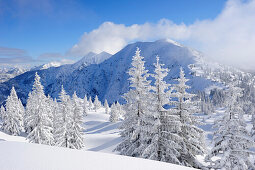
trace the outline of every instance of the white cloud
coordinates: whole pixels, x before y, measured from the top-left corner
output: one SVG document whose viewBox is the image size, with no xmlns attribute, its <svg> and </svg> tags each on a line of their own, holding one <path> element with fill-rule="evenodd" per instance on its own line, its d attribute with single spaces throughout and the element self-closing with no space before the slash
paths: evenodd
<svg viewBox="0 0 255 170">
<path fill-rule="evenodd" d="M 68 54 L 74 56 L 82 56 L 92 51 L 92 52 L 99 53 L 103 51 L 113 54 L 120 50 L 122 48 L 129 43 L 134 41 L 141 40 L 147 41 L 148 40 L 153 40 L 159 38 L 172 37 L 176 39 L 180 38 L 184 38 L 186 34 L 187 28 L 184 24 L 180 25 L 177 25 L 166 19 L 162 19 L 156 24 L 147 23 L 140 25 L 135 24 L 130 26 L 126 26 L 122 24 L 115 24 L 111 22 L 106 22 L 102 24 L 99 28 L 94 30 L 89 33 L 84 33 L 80 41 L 76 44 L 69 50 Z"/>
<path fill-rule="evenodd" d="M 208 56 L 218 61 L 232 64 L 244 68 L 255 68 L 255 0 L 250 0 L 246 1 L 240 0 L 229 0 L 226 4 L 223 10 L 215 19 L 198 21 L 190 25 L 180 24 L 176 24 L 171 21 L 166 19 L 162 19 L 157 23 L 147 23 L 140 25 L 135 24 L 130 26 L 126 26 L 122 24 L 115 24 L 111 22 L 105 22 L 98 28 L 88 33 L 84 33 L 80 41 L 76 44 L 68 51 L 68 55 L 75 56 L 82 56 L 91 51 L 98 53 L 104 51 L 114 54 L 130 42 L 139 41 L 147 41 L 165 38 L 170 38 L 181 42 L 186 45 L 193 47 L 203 52 Z"/>
</svg>

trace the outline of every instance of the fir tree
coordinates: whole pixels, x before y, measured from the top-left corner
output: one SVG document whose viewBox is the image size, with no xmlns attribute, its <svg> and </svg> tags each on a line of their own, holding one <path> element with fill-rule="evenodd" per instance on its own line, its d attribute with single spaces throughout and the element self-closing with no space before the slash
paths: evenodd
<svg viewBox="0 0 255 170">
<path fill-rule="evenodd" d="M 117 122 L 119 119 L 119 113 L 117 107 L 115 103 L 113 103 L 111 107 L 111 110 L 109 120 L 111 122 Z"/>
<path fill-rule="evenodd" d="M 49 117 L 52 123 L 50 125 L 53 129 L 53 113 L 55 109 L 56 106 L 53 100 L 50 96 L 51 95 L 48 95 L 46 101 L 46 107 L 48 114 Z"/>
<path fill-rule="evenodd" d="M 29 97 L 28 101 L 27 110 L 29 110 L 30 111 L 26 118 L 27 127 L 31 127 L 30 131 L 27 137 L 28 141 L 33 143 L 46 144 L 50 145 L 53 143 L 52 124 L 51 116 L 49 114 L 49 109 L 47 106 L 47 98 L 44 93 L 43 87 L 40 82 L 40 78 L 36 71 L 35 77 L 34 86 L 33 84 L 32 92 Z"/>
<path fill-rule="evenodd" d="M 183 70 L 181 67 L 180 72 L 180 76 L 177 80 L 178 83 L 173 86 L 174 93 L 171 94 L 173 98 L 172 104 L 174 105 L 174 112 L 180 117 L 181 127 L 181 131 L 177 134 L 182 138 L 182 142 L 181 144 L 182 150 L 180 150 L 180 157 L 178 157 L 179 162 L 183 165 L 192 167 L 199 168 L 202 166 L 196 159 L 196 155 L 203 155 L 205 152 L 204 135 L 204 131 L 196 126 L 200 124 L 196 116 L 192 115 L 198 111 L 197 106 L 196 108 L 197 104 L 191 99 L 194 97 L 194 94 L 189 94 L 186 90 L 191 87 L 185 84 L 189 80 L 185 78 L 185 75 Z"/>
<path fill-rule="evenodd" d="M 109 114 L 109 106 L 107 101 L 106 98 L 104 103 L 105 113 L 108 114 Z"/>
<path fill-rule="evenodd" d="M 88 112 L 88 104 L 87 97 L 86 94 L 83 100 L 83 115 L 86 116 L 87 116 Z"/>
<path fill-rule="evenodd" d="M 101 106 L 101 102 L 99 100 L 97 94 L 95 97 L 94 104 L 94 109 L 96 113 L 97 111 Z"/>
<path fill-rule="evenodd" d="M 149 104 L 149 99 L 150 81 L 147 80 L 148 74 L 148 70 L 145 70 L 143 58 L 140 54 L 140 50 L 137 48 L 135 56 L 133 56 L 131 65 L 132 65 L 128 72 L 130 76 L 129 80 L 131 84 L 131 89 L 124 96 L 126 101 L 125 110 L 126 113 L 124 117 L 124 120 L 120 128 L 123 129 L 121 134 L 124 139 L 122 143 L 117 146 L 116 150 L 120 152 L 120 154 L 131 156 L 140 157 L 145 149 L 144 143 L 146 145 L 142 135 L 142 128 L 141 126 L 145 125 L 143 121 L 143 116 L 149 112 L 148 108 Z"/>
<path fill-rule="evenodd" d="M 52 104 L 53 108 L 52 106 L 53 111 L 52 109 L 53 123 L 53 133 L 52 131 L 53 135 L 53 140 L 54 138 L 53 143 L 53 145 L 57 145 L 57 140 L 58 140 L 57 136 L 59 129 L 58 124 L 59 126 L 58 122 L 59 124 L 59 118 L 60 120 L 59 115 L 61 118 L 61 115 L 59 113 L 59 103 L 55 100 L 57 99 L 54 99 Z"/>
<path fill-rule="evenodd" d="M 73 112 L 71 116 L 70 128 L 71 138 L 70 148 L 77 149 L 82 149 L 84 146 L 84 139 L 83 134 L 84 136 L 83 129 L 84 131 L 83 124 L 83 111 L 82 107 L 79 102 L 79 98 L 77 96 L 75 91 L 72 98 L 73 105 L 72 108 L 72 112 Z"/>
<path fill-rule="evenodd" d="M 169 102 L 171 91 L 170 86 L 164 80 L 168 73 L 168 69 L 162 68 L 164 65 L 159 63 L 159 58 L 157 55 L 157 63 L 153 65 L 155 65 L 155 73 L 151 76 L 155 78 L 155 85 L 153 88 L 153 99 L 151 105 L 156 108 L 151 120 L 150 129 L 148 126 L 149 132 L 149 138 L 152 139 L 149 146 L 145 150 L 142 156 L 145 158 L 173 163 L 177 164 L 181 164 L 179 160 L 181 147 L 180 143 L 182 142 L 182 138 L 178 135 L 181 131 L 181 125 L 179 116 L 171 109 L 166 110 L 163 106 L 170 103 Z"/>
<path fill-rule="evenodd" d="M 117 100 L 116 105 L 116 109 L 118 112 L 119 117 L 123 117 L 125 113 L 125 112 L 122 107 L 122 104 L 121 106 Z"/>
<path fill-rule="evenodd" d="M 231 85 L 229 89 L 228 95 L 226 103 L 227 109 L 223 116 L 219 119 L 215 121 L 214 128 L 217 129 L 214 133 L 213 142 L 214 140 L 214 146 L 208 155 L 207 154 L 206 160 L 211 162 L 210 168 L 221 169 L 248 169 L 250 168 L 255 169 L 254 165 L 250 162 L 249 157 L 252 153 L 250 149 L 254 146 L 254 142 L 251 138 L 249 133 L 246 129 L 246 125 L 243 116 L 243 111 L 238 100 L 242 95 L 242 89 L 238 87 L 235 87 Z M 214 161 L 212 161 L 212 158 L 216 156 L 221 158 Z"/>
<path fill-rule="evenodd" d="M 89 110 L 92 110 L 94 106 L 90 95 L 89 100 Z"/>
<path fill-rule="evenodd" d="M 0 120 L 2 121 L 5 114 L 5 109 L 3 105 L 2 105 L 0 109 Z"/>
<path fill-rule="evenodd" d="M 72 144 L 72 135 L 71 124 L 73 115 L 72 108 L 72 102 L 70 98 L 66 93 L 62 84 L 62 86 L 59 98 L 59 107 L 58 112 L 56 116 L 57 117 L 55 127 L 55 135 L 54 133 L 55 145 L 57 146 L 70 148 Z"/>
<path fill-rule="evenodd" d="M 26 106 L 24 117 L 24 128 L 26 133 L 28 133 L 32 131 L 35 125 L 33 125 L 32 126 L 31 121 L 29 125 L 28 122 L 30 115 L 31 115 L 35 112 L 35 108 L 32 106 L 36 105 L 33 103 L 35 102 L 34 97 L 35 99 L 34 95 L 31 94 L 31 92 L 29 92 Z"/>
<path fill-rule="evenodd" d="M 1 108 L 1 112 L 3 113 L 2 117 L 3 125 L 2 127 L 3 131 L 9 134 L 14 135 L 20 135 L 20 134 L 23 129 L 23 120 L 24 108 L 20 100 L 19 100 L 15 90 L 14 87 L 12 87 L 11 92 L 6 101 L 6 108 L 5 112 L 3 108 Z"/>
</svg>

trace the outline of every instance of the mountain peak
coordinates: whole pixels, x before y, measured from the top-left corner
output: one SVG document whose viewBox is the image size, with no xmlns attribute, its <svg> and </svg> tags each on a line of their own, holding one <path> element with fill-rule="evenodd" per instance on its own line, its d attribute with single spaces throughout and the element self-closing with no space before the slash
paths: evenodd
<svg viewBox="0 0 255 170">
<path fill-rule="evenodd" d="M 93 52 L 90 52 L 87 54 L 77 62 L 74 65 L 75 68 L 91 65 L 89 64 L 99 64 L 105 60 L 111 57 L 112 55 L 104 51 L 98 54 Z"/>
<path fill-rule="evenodd" d="M 170 43 L 176 46 L 183 47 L 181 44 L 171 39 L 167 38 L 166 39 L 162 39 L 155 41 L 158 42 L 165 42 Z"/>
</svg>

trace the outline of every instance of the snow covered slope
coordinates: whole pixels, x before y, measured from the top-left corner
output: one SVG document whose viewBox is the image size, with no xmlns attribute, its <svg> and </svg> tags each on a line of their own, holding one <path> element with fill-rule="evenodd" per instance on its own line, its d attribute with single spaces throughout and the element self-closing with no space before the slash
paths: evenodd
<svg viewBox="0 0 255 170">
<path fill-rule="evenodd" d="M 57 170 L 73 169 L 77 170 L 81 169 L 98 170 L 117 170 L 144 169 L 149 170 L 160 169 L 192 169 L 186 167 L 155 161 L 123 156 L 117 155 L 117 153 L 113 153 L 113 149 L 119 144 L 121 140 L 118 127 L 121 122 L 113 123 L 109 122 L 109 115 L 105 114 L 105 110 L 102 108 L 95 112 L 90 110 L 87 116 L 86 115 L 84 124 L 85 130 L 85 148 L 81 151 L 57 147 L 36 144 L 26 143 L 28 142 L 25 138 L 25 134 L 22 136 L 11 136 L 0 131 L 0 170 L 17 170 L 15 169 L 23 170 L 28 170 L 32 169 L 41 170 L 50 170 L 48 169 Z"/>
<path fill-rule="evenodd" d="M 144 169 L 149 170 L 153 170 L 157 169 L 164 170 L 184 170 L 193 169 L 187 167 L 161 162 L 156 161 L 137 158 L 123 156 L 103 153 L 87 151 L 81 151 L 62 148 L 54 147 L 43 145 L 26 143 L 16 142 L 0 142 L 0 148 L 1 152 L 0 157 L 0 169 L 3 170 L 62 170 L 79 170 L 83 169 L 96 170 L 140 170 Z"/>
<path fill-rule="evenodd" d="M 119 122 L 113 123 L 109 122 L 109 114 L 105 114 L 105 110 L 104 108 L 100 108 L 97 112 L 93 111 L 89 111 L 88 115 L 84 118 L 85 120 L 84 124 L 85 132 L 84 130 L 85 136 L 85 146 L 84 150 L 91 151 L 98 151 L 108 153 L 113 153 L 113 149 L 121 142 L 121 139 L 119 135 L 120 130 L 118 128 L 121 122 Z M 27 142 L 25 133 L 22 133 L 21 136 L 12 136 L 5 133 L 0 130 L 0 141 L 6 141 Z M 1 121 L 0 123 L 0 129 L 1 127 Z"/>
<path fill-rule="evenodd" d="M 215 83 L 202 77 L 195 76 L 194 71 L 190 69 L 190 65 L 194 65 L 203 59 L 203 57 L 200 53 L 183 46 L 173 41 L 167 40 L 160 40 L 153 42 L 139 42 L 128 45 L 117 53 L 99 64 L 92 64 L 87 66 L 83 59 L 74 64 L 61 66 L 56 68 L 53 67 L 48 69 L 38 71 L 43 85 L 44 85 L 46 94 L 49 94 L 53 97 L 57 97 L 60 91 L 61 86 L 62 84 L 69 95 L 76 91 L 79 97 L 84 97 L 85 94 L 93 97 L 97 94 L 102 102 L 105 98 L 111 103 L 117 100 L 123 103 L 122 94 L 128 91 L 129 85 L 127 72 L 131 65 L 132 56 L 134 55 L 137 47 L 141 48 L 141 55 L 145 57 L 145 64 L 147 69 L 152 73 L 154 69 L 153 63 L 156 61 L 156 55 L 160 56 L 160 62 L 164 63 L 166 67 L 170 70 L 169 74 L 166 78 L 167 83 L 171 83 L 175 81 L 173 80 L 179 76 L 179 67 L 183 67 L 187 77 L 191 79 L 188 83 L 192 87 L 191 91 L 203 90 Z M 5 100 L 12 86 L 14 85 L 17 92 L 23 103 L 26 103 L 26 99 L 31 88 L 34 79 L 35 71 L 31 71 L 23 74 L 12 79 L 7 82 L 0 84 L 0 104 Z M 97 54 L 103 58 L 108 55 L 104 54 Z M 92 57 L 94 54 L 90 54 Z"/>
</svg>

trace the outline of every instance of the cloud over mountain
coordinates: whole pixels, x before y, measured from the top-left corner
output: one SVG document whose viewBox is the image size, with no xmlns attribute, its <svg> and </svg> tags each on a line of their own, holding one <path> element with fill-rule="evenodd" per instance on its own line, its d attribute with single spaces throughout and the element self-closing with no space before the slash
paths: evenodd
<svg viewBox="0 0 255 170">
<path fill-rule="evenodd" d="M 214 20 L 199 20 L 190 25 L 180 24 L 176 24 L 167 19 L 162 19 L 156 23 L 147 23 L 140 25 L 136 24 L 128 26 L 121 24 L 116 24 L 112 22 L 105 22 L 97 28 L 88 33 L 83 34 L 79 42 L 72 47 L 68 52 L 68 55 L 75 56 L 81 56 L 91 51 L 98 53 L 104 51 L 114 54 L 130 42 L 139 41 L 147 41 L 165 38 L 170 38 L 181 42 L 186 45 L 193 47 L 200 50 L 213 59 L 222 62 L 248 69 L 253 67 L 255 62 L 255 50 L 254 46 L 255 42 L 255 0 L 244 1 L 240 0 L 229 0 L 220 14 Z"/>
</svg>

